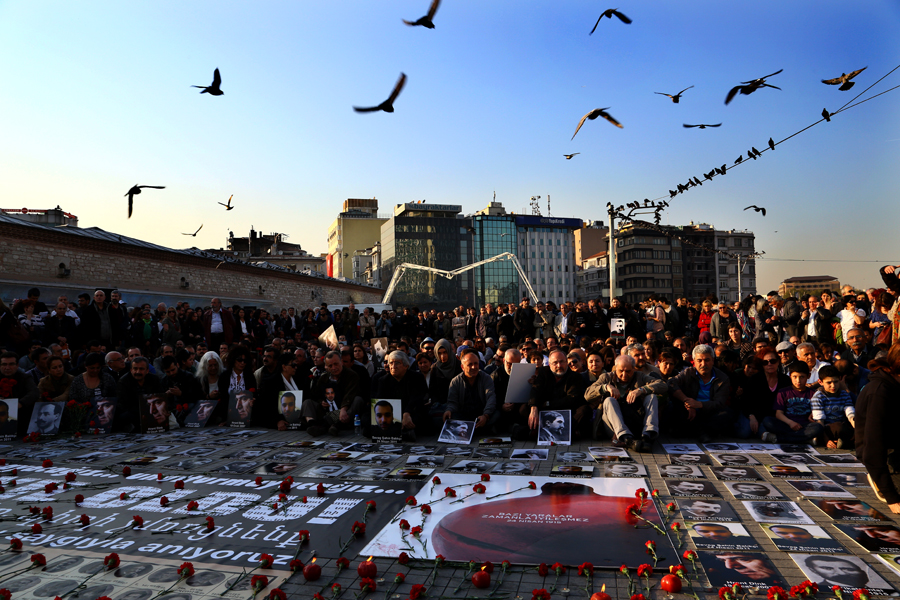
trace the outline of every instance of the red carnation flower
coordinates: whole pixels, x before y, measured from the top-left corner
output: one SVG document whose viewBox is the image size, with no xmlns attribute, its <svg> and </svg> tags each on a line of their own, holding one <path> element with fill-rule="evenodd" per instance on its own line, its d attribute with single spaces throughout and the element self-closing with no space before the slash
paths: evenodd
<svg viewBox="0 0 900 600">
<path fill-rule="evenodd" d="M 72 482 L 76 480 L 76 474 L 72 472 L 67 472 L 64 478 L 66 482 Z"/>
<path fill-rule="evenodd" d="M 269 592 L 269 597 L 268 595 L 269 600 L 287 600 L 287 596 L 285 592 L 279 588 L 275 588 Z"/>
<path fill-rule="evenodd" d="M 422 584 L 414 584 L 411 589 L 409 593 L 410 600 L 417 600 L 421 597 L 426 594 L 426 587 Z"/>
<path fill-rule="evenodd" d="M 486 481 L 484 482 L 490 481 L 490 476 L 488 473 L 485 473 L 481 474 L 481 481 Z"/>
<path fill-rule="evenodd" d="M 42 463 L 42 467 L 45 468 L 50 468 L 54 465 L 53 464 L 52 460 L 48 459 L 45 459 Z"/>
<path fill-rule="evenodd" d="M 538 573 L 541 577 L 546 577 L 549 573 L 549 568 L 547 564 L 545 563 L 539 563 L 541 564 L 537 567 Z"/>
<path fill-rule="evenodd" d="M 58 485 L 54 482 L 53 482 L 46 484 L 44 489 L 46 494 L 50 494 L 54 491 L 58 489 Z"/>
<path fill-rule="evenodd" d="M 121 494 L 120 492 L 119 499 L 122 500 L 126 500 L 128 499 L 128 495 L 126 492 L 122 492 Z"/>
<path fill-rule="evenodd" d="M 402 551 L 398 557 L 397 562 L 402 565 L 404 565 L 408 564 L 409 560 L 409 555 Z"/>
<path fill-rule="evenodd" d="M 766 595 L 768 600 L 787 600 L 788 596 L 787 592 L 782 588 L 777 586 L 773 586 L 768 588 Z"/>
<path fill-rule="evenodd" d="M 184 562 L 177 570 L 178 575 L 183 579 L 189 578 L 194 575 L 195 571 L 192 563 L 188 562 Z"/>
<path fill-rule="evenodd" d="M 482 494 L 486 492 L 486 487 L 480 483 L 473 485 L 473 491 L 478 494 Z"/>
<path fill-rule="evenodd" d="M 162 481 L 163 479 L 163 475 L 162 473 L 158 473 L 157 475 L 157 479 L 158 481 Z"/>
<path fill-rule="evenodd" d="M 10 542 L 10 546 L 12 550 L 21 550 L 23 546 L 23 545 L 22 541 L 18 538 L 11 538 Z"/>
<path fill-rule="evenodd" d="M 870 596 L 870 592 L 867 589 L 863 588 L 862 589 L 858 589 L 853 592 L 853 600 L 869 600 Z"/>
<path fill-rule="evenodd" d="M 371 578 L 365 577 L 367 578 L 362 578 L 359 584 L 360 588 L 364 591 L 373 591 L 377 588 L 375 581 Z"/>
<path fill-rule="evenodd" d="M 528 484 L 528 488 L 533 490 L 536 489 L 536 483 L 533 481 L 529 481 Z"/>
<path fill-rule="evenodd" d="M 259 558 L 259 568 L 270 568 L 273 563 L 274 563 L 274 559 L 272 555 L 263 553 Z"/>
<path fill-rule="evenodd" d="M 666 510 L 669 512 L 675 512 L 677 509 L 677 505 L 673 502 L 669 502 L 671 503 L 666 504 Z"/>
<path fill-rule="evenodd" d="M 556 573 L 557 576 L 564 574 L 566 570 L 565 566 L 558 562 L 556 562 L 551 565 L 550 570 Z"/>
<path fill-rule="evenodd" d="M 349 567 L 350 563 L 349 559 L 345 557 L 341 557 L 336 561 L 336 565 L 341 569 L 343 569 Z"/>
<path fill-rule="evenodd" d="M 258 592 L 268 586 L 268 580 L 267 576 L 263 575 L 254 575 L 251 579 L 251 588 Z"/>
<path fill-rule="evenodd" d="M 395 583 L 399 584 L 404 582 L 405 580 L 405 576 L 401 573 L 397 573 L 394 579 L 394 583 Z"/>
<path fill-rule="evenodd" d="M 37 534 L 41 534 L 43 530 L 41 525 L 38 523 L 34 523 L 31 527 L 31 529 L 32 533 Z"/>
<path fill-rule="evenodd" d="M 435 485 L 440 485 L 441 483 L 441 481 L 439 477 L 438 476 L 434 476 L 432 480 L 432 483 Z"/>
<path fill-rule="evenodd" d="M 169 504 L 169 500 L 167 496 L 162 496 L 160 499 L 160 505 L 163 507 L 167 506 Z"/>
<path fill-rule="evenodd" d="M 81 494 L 77 494 L 75 497 L 75 503 L 78 504 L 82 503 L 84 500 L 84 496 Z"/>
<path fill-rule="evenodd" d="M 122 472 L 123 476 L 127 477 L 131 475 L 132 474 L 131 467 L 127 465 L 123 467 Z"/>
<path fill-rule="evenodd" d="M 111 553 L 104 558 L 104 564 L 108 570 L 116 569 L 121 563 L 119 555 L 116 553 Z"/>
<path fill-rule="evenodd" d="M 408 530 L 410 529 L 410 525 L 408 521 L 404 519 L 401 519 L 399 523 L 399 528 L 402 530 Z"/>
<path fill-rule="evenodd" d="M 90 523 L 90 519 L 88 515 L 84 514 L 83 513 L 80 517 L 80 522 L 82 526 L 88 526 Z"/>
<path fill-rule="evenodd" d="M 630 597 L 630 600 L 646 600 L 645 596 L 641 593 L 642 594 L 635 594 Z"/>
<path fill-rule="evenodd" d="M 31 562 L 33 566 L 41 567 L 46 566 L 47 562 L 45 556 L 42 554 L 38 553 L 31 556 Z"/>
<path fill-rule="evenodd" d="M 141 527 L 143 527 L 144 523 L 144 519 L 139 515 L 134 515 L 133 517 L 132 526 L 140 528 Z"/>
<path fill-rule="evenodd" d="M 298 559 L 292 559 L 289 564 L 289 567 L 292 573 L 296 573 L 297 571 L 301 571 L 305 565 Z"/>
<path fill-rule="evenodd" d="M 45 519 L 48 520 L 52 520 L 53 516 L 53 510 L 52 506 L 47 506 L 43 508 L 42 513 Z"/>
<path fill-rule="evenodd" d="M 207 516 L 206 519 L 206 527 L 207 531 L 211 531 L 214 530 L 215 526 L 214 520 L 212 516 Z"/>
<path fill-rule="evenodd" d="M 317 489 L 317 495 L 322 496 L 325 492 L 325 488 L 323 484 L 319 483 L 317 486 L 316 491 Z"/>
<path fill-rule="evenodd" d="M 182 480 L 177 480 L 174 484 L 174 489 L 183 489 L 184 487 L 184 481 Z"/>
<path fill-rule="evenodd" d="M 417 501 L 415 497 L 416 496 L 408 496 L 405 501 L 405 504 L 409 506 L 415 506 L 417 505 Z"/>
<path fill-rule="evenodd" d="M 422 513 L 422 514 L 426 515 L 431 514 L 432 511 L 430 505 L 426 504 L 423 504 L 420 509 Z"/>
<path fill-rule="evenodd" d="M 189 511 L 195 510 L 195 509 L 199 508 L 199 504 L 197 501 L 191 500 L 188 504 L 186 508 Z"/>
<path fill-rule="evenodd" d="M 532 600 L 550 600 L 551 597 L 549 592 L 545 589 L 534 589 L 532 593 Z"/>
<path fill-rule="evenodd" d="M 585 575 L 585 571 L 586 572 L 591 575 L 595 574 L 594 573 L 594 568 L 592 564 L 587 561 L 578 567 L 578 575 Z"/>
<path fill-rule="evenodd" d="M 648 577 L 652 576 L 653 572 L 653 568 L 648 564 L 642 564 L 638 566 L 636 573 L 640 577 Z"/>
<path fill-rule="evenodd" d="M 446 488 L 445 489 L 445 495 L 452 498 L 457 496 L 456 490 L 450 487 Z"/>
<path fill-rule="evenodd" d="M 304 542 L 308 541 L 310 538 L 310 532 L 307 530 L 301 530 L 298 532 L 298 536 L 299 542 L 297 542 L 301 544 Z"/>
<path fill-rule="evenodd" d="M 685 550 L 685 551 L 682 556 L 685 560 L 688 560 L 692 562 L 696 560 L 697 558 L 697 554 L 695 551 L 691 550 Z"/>
<path fill-rule="evenodd" d="M 416 537 L 422 533 L 423 529 L 421 526 L 416 526 L 412 528 L 410 534 L 414 537 Z"/>
</svg>

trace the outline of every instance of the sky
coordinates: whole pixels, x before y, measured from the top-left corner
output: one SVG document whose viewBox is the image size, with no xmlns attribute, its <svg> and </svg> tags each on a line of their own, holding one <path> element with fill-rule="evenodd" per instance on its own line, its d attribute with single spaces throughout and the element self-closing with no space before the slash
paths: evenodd
<svg viewBox="0 0 900 600">
<path fill-rule="evenodd" d="M 544 216 L 549 195 L 553 216 L 607 221 L 606 205 L 662 198 L 679 183 L 734 160 L 753 146 L 761 150 L 821 120 L 823 107 L 832 113 L 900 64 L 900 2 L 880 0 L 852 3 L 838 0 L 627 2 L 610 5 L 584 1 L 442 1 L 432 30 L 402 24 L 426 14 L 429 0 L 291 2 L 36 2 L 0 0 L 0 207 L 61 208 L 78 216 L 79 223 L 177 248 L 223 248 L 228 234 L 283 232 L 314 255 L 327 251 L 327 230 L 346 198 L 378 198 L 383 213 L 402 201 L 459 204 L 470 214 L 496 198 L 510 211 L 527 212 L 530 197 L 540 195 Z M 758 292 L 764 293 L 791 275 L 831 275 L 855 286 L 879 285 L 879 266 L 897 263 L 893 217 L 900 180 L 900 88 L 834 116 L 706 184 L 676 197 L 663 217 L 663 224 L 709 223 L 719 229 L 750 229 L 766 259 L 757 262 Z M 351 107 L 379 105 L 389 94 L 402 71 L 409 77 L 392 113 L 356 114 Z M 723 104 L 729 88 L 781 69 L 766 88 Z M 621 130 L 602 120 L 587 121 L 572 141 L 577 122 L 589 109 L 604 108 L 624 126 Z M 844 92 L 819 81 L 864 67 L 853 90 Z M 130 221 L 124 194 L 134 184 L 167 186 L 138 195 Z M 190 85 L 209 85 L 216 67 L 221 70 L 223 97 L 202 94 Z M 634 22 L 603 19 L 592 36 L 588 34 L 603 9 L 616 7 Z M 900 84 L 899 69 L 862 96 L 859 101 Z M 677 105 L 655 92 L 674 93 L 691 85 Z M 684 129 L 683 123 L 721 123 L 719 129 Z M 767 207 L 767 216 L 741 209 L 752 204 Z M 233 194 L 234 211 L 218 206 Z M 182 236 L 203 224 L 196 238 Z"/>
</svg>

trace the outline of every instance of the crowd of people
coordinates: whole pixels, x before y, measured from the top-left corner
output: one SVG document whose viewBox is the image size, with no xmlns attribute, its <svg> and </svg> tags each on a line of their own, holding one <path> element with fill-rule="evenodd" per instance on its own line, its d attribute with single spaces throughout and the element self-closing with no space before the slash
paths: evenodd
<svg viewBox="0 0 900 600">
<path fill-rule="evenodd" d="M 377 436 L 380 423 L 370 423 L 370 399 L 399 399 L 402 439 L 438 433 L 446 420 L 474 423 L 475 435 L 507 434 L 523 442 L 553 435 L 566 410 L 573 439 L 611 439 L 614 446 L 648 452 L 661 432 L 706 443 L 719 435 L 856 450 L 879 497 L 900 513 L 898 438 L 891 429 L 900 414 L 899 265 L 881 268 L 885 289 L 852 290 L 783 298 L 774 292 L 729 304 L 710 296 L 697 303 L 653 295 L 635 306 L 620 301 L 532 302 L 439 310 L 374 311 L 368 307 L 283 309 L 277 314 L 259 308 L 225 307 L 216 297 L 204 308 L 183 302 L 128 308 L 118 291 L 78 295 L 75 303 L 62 296 L 47 307 L 36 288 L 8 307 L 0 301 L 0 398 L 17 398 L 19 429 L 27 425 L 35 402 L 118 398 L 112 431 L 132 431 L 141 426 L 137 406 L 146 394 L 165 394 L 173 427 L 180 425 L 197 402 L 217 400 L 207 423 L 211 426 L 226 424 L 229 400 L 240 393 L 252 426 L 286 430 L 291 424 L 287 414 L 299 411 L 298 426 L 313 436 L 334 435 L 355 427 Z M 528 398 L 506 398 L 515 363 L 533 364 Z M 302 403 L 285 409 L 278 401 L 284 391 L 302 392 Z"/>
</svg>

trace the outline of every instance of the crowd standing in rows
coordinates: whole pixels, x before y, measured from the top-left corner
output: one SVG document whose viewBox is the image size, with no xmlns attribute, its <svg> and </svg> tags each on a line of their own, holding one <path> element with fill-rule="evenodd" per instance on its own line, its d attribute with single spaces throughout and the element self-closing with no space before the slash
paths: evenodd
<svg viewBox="0 0 900 600">
<path fill-rule="evenodd" d="M 360 421 L 363 431 L 371 436 L 370 398 L 401 399 L 403 440 L 437 433 L 446 419 L 475 422 L 476 435 L 505 433 L 517 440 L 552 439 L 560 411 L 570 411 L 573 439 L 611 439 L 614 445 L 649 453 L 660 433 L 707 442 L 722 435 L 856 450 L 879 497 L 900 514 L 900 439 L 892 428 L 900 420 L 899 265 L 881 268 L 885 289 L 852 290 L 783 298 L 774 292 L 729 304 L 708 296 L 697 303 L 653 295 L 634 307 L 615 298 L 608 307 L 600 300 L 509 304 L 427 311 L 412 307 L 377 314 L 369 307 L 282 309 L 277 315 L 260 308 L 224 307 L 217 297 L 203 308 L 185 302 L 128 308 L 118 291 L 79 295 L 75 303 L 62 296 L 48 307 L 35 287 L 9 308 L 0 301 L 0 398 L 17 398 L 21 436 L 36 402 L 118 398 L 113 431 L 139 430 L 138 404 L 144 394 L 166 393 L 172 426 L 180 425 L 198 400 L 218 399 L 207 425 L 225 425 L 229 397 L 238 392 L 253 392 L 252 426 L 283 430 L 289 428 L 278 401 L 281 391 L 302 391 L 300 427 L 313 436 L 337 436 Z M 534 364 L 527 402 L 507 402 L 510 374 L 515 363 Z M 328 349 L 319 337 L 333 327 L 339 344 Z"/>
</svg>

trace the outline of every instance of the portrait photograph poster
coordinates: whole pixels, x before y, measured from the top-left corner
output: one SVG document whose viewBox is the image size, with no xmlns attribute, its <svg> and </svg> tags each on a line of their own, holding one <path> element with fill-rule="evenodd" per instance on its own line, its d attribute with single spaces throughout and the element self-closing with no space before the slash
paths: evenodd
<svg viewBox="0 0 900 600">
<path fill-rule="evenodd" d="M 0 441 L 11 441 L 17 439 L 18 398 L 7 398 L 0 401 Z"/>
<path fill-rule="evenodd" d="M 97 429 L 103 433 L 110 433 L 114 422 L 115 413 L 117 405 L 117 398 L 111 397 L 90 398 L 91 408 L 86 425 L 91 429 Z"/>
<path fill-rule="evenodd" d="M 401 435 L 402 403 L 400 399 L 383 399 L 371 398 L 370 403 L 371 441 L 378 443 L 397 443 L 401 441 Z"/>
<path fill-rule="evenodd" d="M 851 594 L 857 589 L 866 588 L 872 594 L 880 596 L 896 596 L 897 592 L 893 586 L 882 578 L 871 566 L 867 564 L 858 556 L 840 555 L 790 554 L 790 556 L 811 582 L 818 583 L 820 589 L 830 589 L 836 585 L 840 587 L 844 593 Z M 840 571 L 840 575 L 834 576 L 836 571 Z"/>
<path fill-rule="evenodd" d="M 43 435 L 53 435 L 58 434 L 65 404 L 62 402 L 35 402 L 31 419 L 27 429 L 27 433 L 32 433 L 37 432 Z"/>
<path fill-rule="evenodd" d="M 535 365 L 528 363 L 514 363 L 511 370 L 505 402 L 521 404 L 529 401 L 532 388 L 529 379 L 535 376 Z"/>
<path fill-rule="evenodd" d="M 218 399 L 200 399 L 194 406 L 185 421 L 185 428 L 200 428 L 204 427 L 211 416 L 218 402 Z"/>
<path fill-rule="evenodd" d="M 285 391 L 279 393 L 278 402 L 278 413 L 283 416 L 289 430 L 290 429 L 299 429 L 301 425 L 301 412 L 300 408 L 303 401 L 303 390 L 291 390 Z"/>
<path fill-rule="evenodd" d="M 617 478 L 568 481 L 545 477 L 496 476 L 483 483 L 476 474 L 441 473 L 441 486 L 425 485 L 416 496 L 418 506 L 429 502 L 433 512 L 424 521 L 420 542 L 412 538 L 394 523 L 385 526 L 359 554 L 396 558 L 402 551 L 416 558 L 432 558 L 441 553 L 447 560 L 467 562 L 474 556 L 497 563 L 507 560 L 519 564 L 536 564 L 545 561 L 548 554 L 561 563 L 570 565 L 591 562 L 596 567 L 617 569 L 623 564 L 639 564 L 647 560 L 644 543 L 651 535 L 657 542 L 657 553 L 665 564 L 673 564 L 677 555 L 667 537 L 657 537 L 644 527 L 636 528 L 623 517 L 627 507 L 635 501 L 635 490 L 649 487 L 645 479 Z M 398 515 L 417 525 L 421 522 L 420 510 L 409 506 Z M 645 504 L 643 516 L 658 524 L 662 523 L 652 501 Z M 445 496 L 444 488 L 456 486 L 457 499 L 437 501 Z M 477 484 L 485 485 L 485 493 L 474 493 L 473 488 Z M 536 489 L 529 489 L 529 481 L 535 481 Z"/>
<path fill-rule="evenodd" d="M 252 411 L 254 399 L 253 392 L 245 391 L 237 391 L 229 394 L 228 425 L 233 428 L 244 428 L 250 426 L 252 418 Z"/>
<path fill-rule="evenodd" d="M 820 553 L 846 553 L 844 547 L 835 540 L 821 527 L 814 525 L 764 524 L 760 524 L 763 530 L 779 550 L 784 551 Z"/>
<path fill-rule="evenodd" d="M 572 419 L 570 410 L 549 410 L 538 412 L 539 424 L 537 445 L 571 445 L 572 427 Z"/>
<path fill-rule="evenodd" d="M 139 410 L 140 414 L 141 433 L 146 434 L 161 433 L 169 430 L 169 410 L 166 393 L 142 394 Z"/>
</svg>

